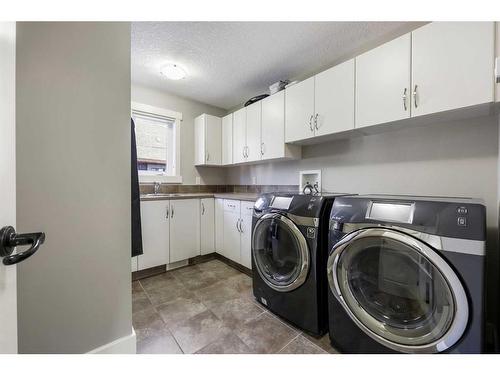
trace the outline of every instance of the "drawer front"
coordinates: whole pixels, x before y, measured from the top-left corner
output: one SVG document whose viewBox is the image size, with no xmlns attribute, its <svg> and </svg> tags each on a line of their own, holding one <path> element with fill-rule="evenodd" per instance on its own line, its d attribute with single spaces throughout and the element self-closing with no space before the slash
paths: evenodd
<svg viewBox="0 0 500 375">
<path fill-rule="evenodd" d="M 253 214 L 254 202 L 246 201 L 241 201 L 241 215 L 251 215 Z"/>
<path fill-rule="evenodd" d="M 225 211 L 236 212 L 240 213 L 240 201 L 236 200 L 232 200 L 226 199 L 224 201 L 224 209 Z"/>
</svg>

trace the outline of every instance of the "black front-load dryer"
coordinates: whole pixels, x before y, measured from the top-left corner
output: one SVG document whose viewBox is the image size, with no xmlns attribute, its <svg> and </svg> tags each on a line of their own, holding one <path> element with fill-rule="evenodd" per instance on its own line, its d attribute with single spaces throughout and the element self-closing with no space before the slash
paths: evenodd
<svg viewBox="0 0 500 375">
<path fill-rule="evenodd" d="M 309 195 L 286 193 L 270 193 L 261 195 L 255 203 L 252 224 L 252 250 L 253 292 L 256 299 L 269 310 L 308 333 L 318 336 L 327 332 L 327 290 L 326 269 L 329 213 L 335 198 L 338 194 Z"/>
<path fill-rule="evenodd" d="M 333 346 L 342 352 L 353 353 L 481 353 L 483 345 L 483 291 L 486 227 L 486 211 L 483 201 L 464 198 L 389 196 L 369 196 L 343 197 L 336 200 L 331 210 L 330 227 L 330 253 L 327 266 L 329 311 L 329 334 Z"/>
</svg>

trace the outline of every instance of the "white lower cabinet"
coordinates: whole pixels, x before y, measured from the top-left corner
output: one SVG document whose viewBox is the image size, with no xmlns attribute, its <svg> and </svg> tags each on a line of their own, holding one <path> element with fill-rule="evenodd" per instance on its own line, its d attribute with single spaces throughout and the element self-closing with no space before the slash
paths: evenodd
<svg viewBox="0 0 500 375">
<path fill-rule="evenodd" d="M 200 255 L 200 214 L 199 207 L 200 201 L 197 199 L 181 199 L 170 201 L 170 258 L 169 263 L 172 263 L 184 260 Z"/>
<path fill-rule="evenodd" d="M 170 201 L 166 200 L 159 201 L 141 201 L 141 220 L 143 248 L 143 254 L 137 257 L 138 266 L 138 270 L 141 270 L 169 263 L 169 243 L 170 237 L 169 224 L 170 220 L 169 217 Z"/>
<path fill-rule="evenodd" d="M 221 254 L 227 258 L 235 262 L 240 263 L 240 233 L 239 229 L 240 213 L 240 201 L 232 200 L 224 200 L 224 204 L 223 223 L 224 227 L 223 234 L 223 248 Z"/>
<path fill-rule="evenodd" d="M 223 244 L 224 222 L 224 199 L 215 198 L 215 251 L 219 253 L 223 252 Z"/>
<path fill-rule="evenodd" d="M 251 242 L 252 224 L 253 202 L 241 202 L 240 229 L 240 263 L 247 268 L 251 269 Z"/>
<path fill-rule="evenodd" d="M 233 261 L 251 269 L 251 242 L 253 202 L 225 199 L 204 198 L 202 199 L 188 199 L 141 201 L 141 209 L 143 248 L 143 254 L 131 259 L 131 268 L 133 272 L 186 260 L 197 256 L 216 252 Z"/>
<path fill-rule="evenodd" d="M 187 199 L 183 200 L 167 200 L 141 201 L 141 219 L 143 247 L 143 254 L 132 259 L 132 269 L 134 272 L 134 259 L 136 259 L 137 266 L 137 270 L 142 270 L 171 263 L 188 259 L 200 255 L 200 199 Z"/>
<path fill-rule="evenodd" d="M 214 198 L 205 198 L 200 200 L 200 254 L 203 255 L 213 253 L 215 250 L 215 215 Z"/>
<path fill-rule="evenodd" d="M 251 268 L 251 238 L 252 222 L 253 202 L 230 200 L 224 200 L 223 225 L 223 243 L 222 250 L 218 252 L 227 258 L 248 268 Z"/>
</svg>

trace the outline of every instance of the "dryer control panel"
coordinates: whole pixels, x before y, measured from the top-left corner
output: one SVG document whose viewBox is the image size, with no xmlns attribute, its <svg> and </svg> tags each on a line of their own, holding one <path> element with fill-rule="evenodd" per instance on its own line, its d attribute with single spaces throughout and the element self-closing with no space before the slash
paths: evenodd
<svg viewBox="0 0 500 375">
<path fill-rule="evenodd" d="M 484 204 L 477 200 L 461 198 L 454 199 L 449 198 L 392 196 L 353 196 L 349 197 L 338 197 L 333 204 L 330 216 L 330 230 L 342 230 L 342 226 L 346 223 L 360 223 L 380 225 L 395 225 L 421 232 L 447 237 L 485 241 L 486 237 L 486 209 Z"/>
</svg>

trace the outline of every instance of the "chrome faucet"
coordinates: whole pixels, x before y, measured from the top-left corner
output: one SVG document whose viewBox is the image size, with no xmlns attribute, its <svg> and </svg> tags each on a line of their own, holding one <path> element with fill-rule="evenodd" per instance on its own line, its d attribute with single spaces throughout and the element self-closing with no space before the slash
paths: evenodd
<svg viewBox="0 0 500 375">
<path fill-rule="evenodd" d="M 158 182 L 154 182 L 154 193 L 155 195 L 160 193 L 161 184 Z"/>
</svg>

